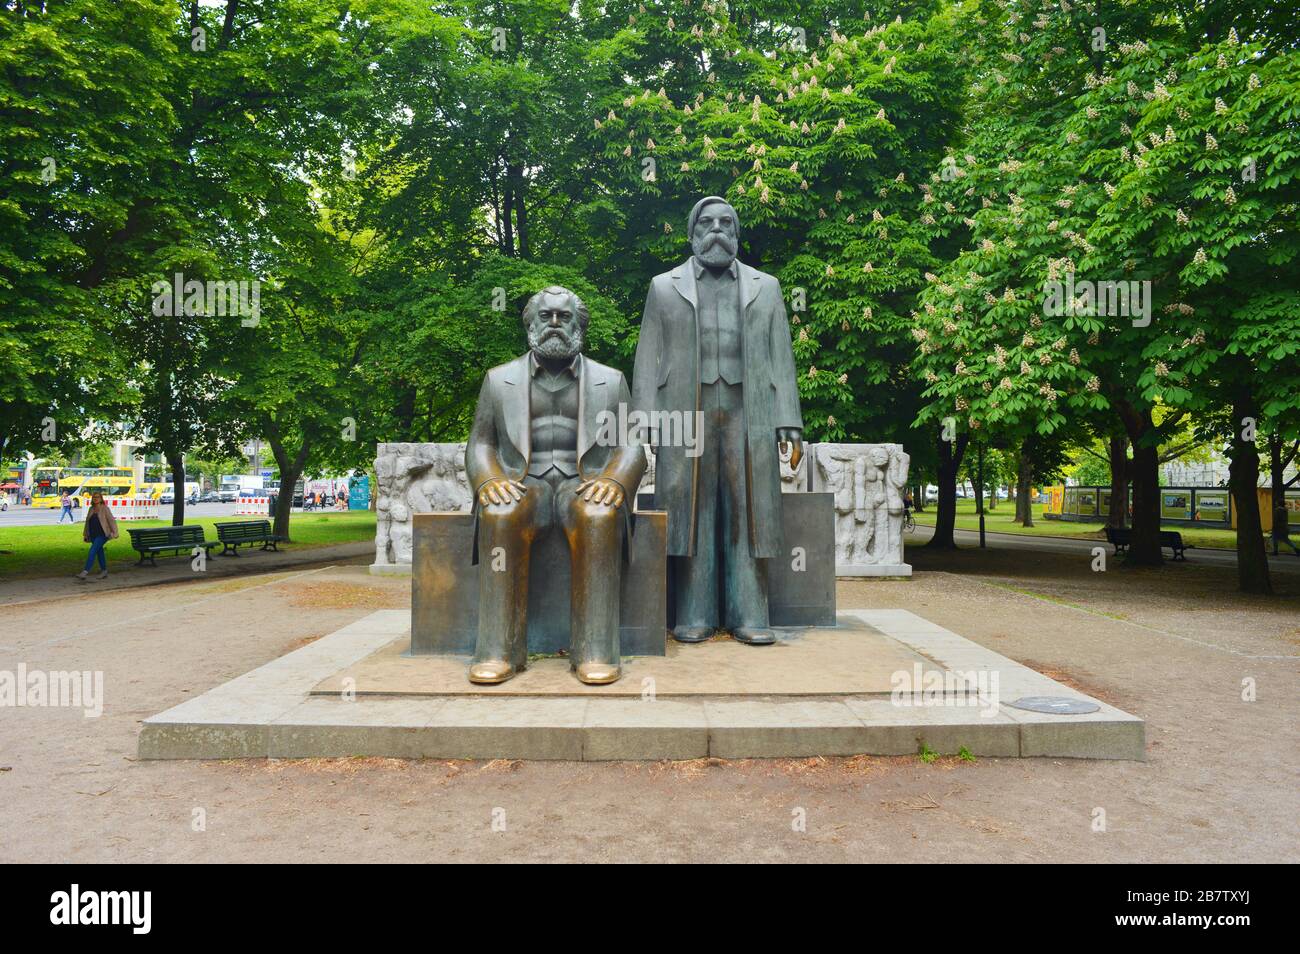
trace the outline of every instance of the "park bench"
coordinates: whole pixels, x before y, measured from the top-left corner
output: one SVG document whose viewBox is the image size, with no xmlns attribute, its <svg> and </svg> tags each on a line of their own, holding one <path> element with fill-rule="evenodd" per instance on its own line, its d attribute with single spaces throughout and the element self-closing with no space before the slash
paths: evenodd
<svg viewBox="0 0 1300 954">
<path fill-rule="evenodd" d="M 1124 555 L 1131 543 L 1132 535 L 1131 528 L 1123 528 L 1105 527 L 1106 539 L 1114 546 L 1114 556 Z M 1160 531 L 1159 538 L 1161 547 L 1166 547 L 1172 550 L 1174 561 L 1185 560 L 1184 552 L 1186 547 L 1179 532 L 1175 531 Z"/>
<path fill-rule="evenodd" d="M 203 528 L 195 525 L 144 528 L 128 528 L 131 540 L 132 548 L 141 554 L 136 566 L 143 565 L 147 558 L 151 566 L 156 566 L 156 556 L 161 553 L 191 553 L 196 546 L 208 551 L 219 544 L 215 541 L 211 542 L 205 540 Z"/>
<path fill-rule="evenodd" d="M 218 540 L 225 548 L 221 551 L 221 555 L 238 555 L 237 550 L 239 546 L 251 546 L 260 543 L 262 550 L 270 550 L 278 552 L 277 544 L 286 538 L 273 533 L 270 521 L 251 520 L 216 524 Z"/>
</svg>

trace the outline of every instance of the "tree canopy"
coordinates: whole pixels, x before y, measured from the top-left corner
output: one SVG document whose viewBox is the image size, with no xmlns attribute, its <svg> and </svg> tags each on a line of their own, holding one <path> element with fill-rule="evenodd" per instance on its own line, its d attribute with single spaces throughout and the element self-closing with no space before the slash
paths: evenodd
<svg viewBox="0 0 1300 954">
<path fill-rule="evenodd" d="M 0 440 L 7 453 L 69 450 L 86 442 L 86 423 L 127 427 L 179 473 L 185 454 L 220 459 L 251 438 L 267 439 L 282 475 L 367 466 L 379 441 L 463 439 L 483 372 L 524 349 L 519 309 L 543 285 L 570 286 L 590 307 L 589 353 L 628 371 L 648 280 L 687 257 L 686 213 L 702 194 L 724 195 L 739 212 L 743 260 L 778 276 L 788 299 L 808 440 L 902 441 L 919 477 L 951 488 L 972 445 L 1023 488 L 1064 465 L 1067 445 L 1107 454 L 1117 486 L 1133 482 L 1134 562 L 1159 562 L 1156 468 L 1163 456 L 1209 445 L 1229 453 L 1240 514 L 1260 475 L 1260 451 L 1300 441 L 1300 311 L 1297 291 L 1300 50 L 1288 6 L 1251 0 L 1111 4 L 998 0 L 659 0 L 220 0 L 69 0 L 0 5 L 0 362 L 6 371 Z M 1243 588 L 1268 591 L 1261 537 L 1248 525 L 1238 537 Z M 951 545 L 952 504 L 942 491 L 936 545 Z M 159 304 L 159 286 L 208 290 Z"/>
</svg>

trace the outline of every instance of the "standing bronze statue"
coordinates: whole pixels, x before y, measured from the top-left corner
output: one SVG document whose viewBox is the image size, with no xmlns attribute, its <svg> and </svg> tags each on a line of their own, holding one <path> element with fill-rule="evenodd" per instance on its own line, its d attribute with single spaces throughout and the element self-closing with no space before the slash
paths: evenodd
<svg viewBox="0 0 1300 954">
<path fill-rule="evenodd" d="M 543 532 L 564 532 L 572 564 L 570 663 L 583 683 L 604 684 L 620 678 L 619 596 L 626 517 L 646 464 L 641 444 L 597 441 L 598 422 L 629 404 L 629 391 L 622 373 L 581 355 L 589 312 L 571 291 L 552 285 L 532 297 L 522 313 L 531 352 L 488 372 L 482 387 L 466 451 L 466 473 L 475 493 L 480 588 L 477 647 L 468 677 L 475 683 L 501 683 L 526 667 L 529 562 L 532 543 Z"/>
<path fill-rule="evenodd" d="M 765 560 L 782 555 L 778 443 L 796 471 L 802 456 L 802 421 L 790 329 L 778 280 L 738 261 L 739 221 L 727 200 L 714 196 L 697 202 L 689 217 L 688 231 L 694 256 L 652 280 L 645 307 L 633 373 L 634 404 L 651 422 L 668 420 L 676 413 L 702 422 L 692 449 L 652 432 L 649 442 L 656 447 L 656 506 L 668 512 L 668 552 L 672 558 L 676 596 L 674 638 L 685 643 L 707 640 L 717 628 L 728 629 L 739 642 L 768 645 L 776 640 L 770 625 Z"/>
</svg>

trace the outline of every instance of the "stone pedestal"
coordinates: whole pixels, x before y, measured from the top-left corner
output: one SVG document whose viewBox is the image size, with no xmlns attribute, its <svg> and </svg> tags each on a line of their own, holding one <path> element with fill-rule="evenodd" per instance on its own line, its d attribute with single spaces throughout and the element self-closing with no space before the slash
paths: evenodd
<svg viewBox="0 0 1300 954">
<path fill-rule="evenodd" d="M 910 577 L 912 573 L 912 567 L 904 562 L 899 564 L 837 564 L 836 573 L 837 577 L 874 577 L 878 578 L 901 577 Z"/>
<path fill-rule="evenodd" d="M 478 566 L 471 565 L 474 525 L 472 514 L 433 513 L 414 515 L 415 538 L 413 572 L 411 650 L 413 655 L 473 654 L 478 630 Z M 623 656 L 665 655 L 667 638 L 666 513 L 641 511 L 636 517 L 634 533 L 628 547 L 629 561 L 623 566 L 620 614 L 620 651 Z M 551 654 L 568 649 L 570 628 L 570 556 L 562 533 L 543 534 L 533 545 L 529 586 L 527 646 L 529 654 Z"/>
<path fill-rule="evenodd" d="M 815 626 L 834 626 L 836 617 L 835 577 L 836 573 L 833 497 L 823 493 L 791 493 L 782 495 L 782 528 L 785 554 L 767 561 L 770 618 L 773 626 L 782 627 Z"/>
<path fill-rule="evenodd" d="M 469 513 L 415 514 L 411 653 L 417 655 L 472 654 L 477 636 L 479 567 L 470 564 L 475 520 Z M 809 493 L 782 495 L 784 554 L 766 561 L 771 624 L 776 627 L 834 626 L 836 617 L 834 512 L 830 495 Z M 635 528 L 622 578 L 620 648 L 622 655 L 664 655 L 667 632 L 674 623 L 671 576 L 666 555 L 667 516 L 654 508 L 649 495 L 639 495 Z M 534 544 L 529 592 L 528 652 L 548 654 L 569 648 L 569 552 L 561 534 L 547 534 Z"/>
<path fill-rule="evenodd" d="M 788 493 L 781 496 L 784 552 L 781 557 L 764 561 L 768 574 L 770 624 L 775 627 L 834 626 L 836 618 L 834 513 L 830 494 Z M 667 575 L 669 628 L 675 625 L 672 573 Z M 639 494 L 638 507 L 649 510 L 654 506 L 653 495 Z"/>
</svg>

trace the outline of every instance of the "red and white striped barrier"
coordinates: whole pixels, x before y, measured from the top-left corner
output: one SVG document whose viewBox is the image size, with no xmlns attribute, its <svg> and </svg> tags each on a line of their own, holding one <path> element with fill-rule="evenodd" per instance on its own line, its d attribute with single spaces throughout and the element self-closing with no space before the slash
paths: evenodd
<svg viewBox="0 0 1300 954">
<path fill-rule="evenodd" d="M 115 518 L 119 520 L 135 520 L 158 519 L 160 511 L 158 499 L 142 496 L 132 497 L 114 497 L 110 496 L 104 498 Z"/>
<path fill-rule="evenodd" d="M 236 514 L 250 514 L 267 515 L 268 509 L 269 498 L 265 496 L 257 497 L 248 497 L 242 496 L 237 499 L 235 508 L 233 512 Z"/>
</svg>

